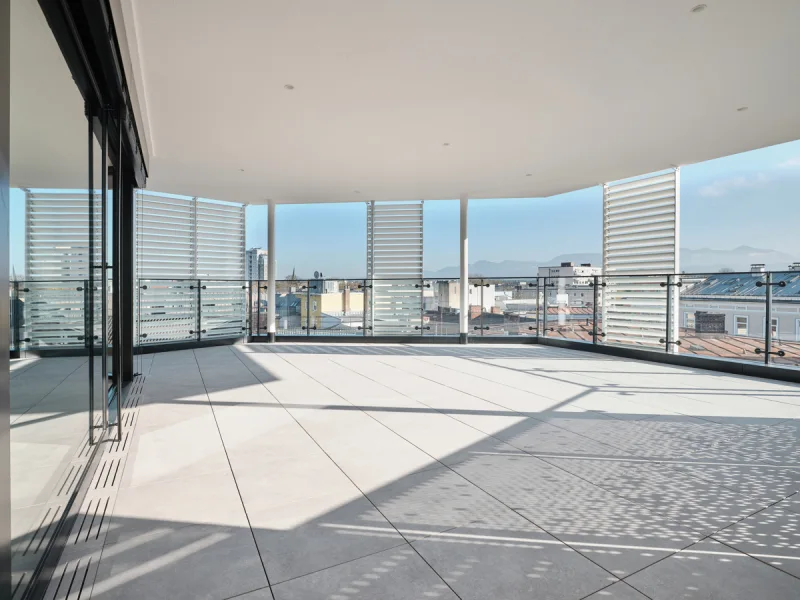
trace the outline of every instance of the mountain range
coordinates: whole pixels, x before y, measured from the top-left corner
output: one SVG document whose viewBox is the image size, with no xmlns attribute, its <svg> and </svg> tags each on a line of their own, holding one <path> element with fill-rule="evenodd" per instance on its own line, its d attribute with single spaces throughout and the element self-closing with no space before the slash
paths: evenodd
<svg viewBox="0 0 800 600">
<path fill-rule="evenodd" d="M 754 248 L 747 246 L 740 246 L 731 250 L 717 250 L 706 248 L 699 249 L 681 248 L 681 270 L 688 273 L 718 272 L 723 269 L 737 271 L 749 271 L 752 263 L 764 263 L 768 270 L 786 270 L 791 263 L 800 260 L 800 256 L 795 256 L 775 250 Z M 547 260 L 537 260 L 523 261 L 519 260 L 489 261 L 478 261 L 470 263 L 469 270 L 470 276 L 502 277 L 515 277 L 536 276 L 539 266 L 557 266 L 564 262 L 572 262 L 576 264 L 589 263 L 598 267 L 602 262 L 602 253 L 589 253 L 583 252 L 559 255 Z M 434 278 L 450 278 L 459 276 L 459 266 L 449 266 L 436 270 L 426 270 L 424 276 Z"/>
</svg>

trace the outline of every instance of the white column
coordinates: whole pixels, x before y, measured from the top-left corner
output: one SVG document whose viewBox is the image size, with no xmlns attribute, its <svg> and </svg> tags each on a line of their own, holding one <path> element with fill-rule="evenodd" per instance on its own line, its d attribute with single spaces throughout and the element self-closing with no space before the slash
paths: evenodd
<svg viewBox="0 0 800 600">
<path fill-rule="evenodd" d="M 466 343 L 469 324 L 469 288 L 468 265 L 468 196 L 462 195 L 460 199 L 460 284 L 459 288 L 460 298 L 460 306 L 459 329 L 461 343 Z"/>
<path fill-rule="evenodd" d="M 276 315 L 275 311 L 276 293 L 276 274 L 275 231 L 275 204 L 273 200 L 268 200 L 268 221 L 267 244 L 268 248 L 267 267 L 267 276 L 268 280 L 267 284 L 268 304 L 267 316 L 268 324 L 268 335 L 269 341 L 274 341 L 276 332 Z"/>
</svg>

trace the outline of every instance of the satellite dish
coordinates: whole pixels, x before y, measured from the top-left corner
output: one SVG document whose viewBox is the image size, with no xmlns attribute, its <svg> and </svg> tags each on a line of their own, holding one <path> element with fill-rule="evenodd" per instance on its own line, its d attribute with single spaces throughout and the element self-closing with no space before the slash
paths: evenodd
<svg viewBox="0 0 800 600">
<path fill-rule="evenodd" d="M 319 279 L 320 277 L 320 273 L 317 271 L 315 271 L 314 274 L 314 278 Z"/>
</svg>

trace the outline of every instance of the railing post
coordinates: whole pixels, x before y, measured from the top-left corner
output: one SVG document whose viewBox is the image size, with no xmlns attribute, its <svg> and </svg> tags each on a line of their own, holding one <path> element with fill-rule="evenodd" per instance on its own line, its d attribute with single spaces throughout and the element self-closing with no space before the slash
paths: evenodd
<svg viewBox="0 0 800 600">
<path fill-rule="evenodd" d="M 197 303 L 196 320 L 196 340 L 198 343 L 201 339 L 201 335 L 202 313 L 201 303 L 202 299 L 201 288 L 201 280 L 197 279 L 197 292 L 196 299 Z"/>
<path fill-rule="evenodd" d="M 310 281 L 307 281 L 306 284 L 307 300 L 306 305 L 306 335 L 310 337 L 310 318 L 311 312 L 310 295 L 311 288 Z"/>
<path fill-rule="evenodd" d="M 261 282 L 260 278 L 257 282 L 257 293 L 256 316 L 256 335 L 260 335 L 261 333 L 260 317 L 261 295 Z"/>
<path fill-rule="evenodd" d="M 768 271 L 765 275 L 766 291 L 765 324 L 765 344 L 764 361 L 765 365 L 769 365 L 771 360 L 772 348 L 772 328 L 771 324 L 772 318 L 772 273 Z"/>
<path fill-rule="evenodd" d="M 595 346 L 598 342 L 598 314 L 599 292 L 599 277 L 595 274 L 593 277 L 593 317 L 592 338 L 592 342 Z"/>
<path fill-rule="evenodd" d="M 548 302 L 548 277 L 544 277 L 543 296 L 543 304 L 542 335 L 543 337 L 547 337 L 547 324 Z"/>
<path fill-rule="evenodd" d="M 672 293 L 673 282 L 672 281 L 673 275 L 667 275 L 667 281 L 666 285 L 667 289 L 666 308 L 666 321 L 665 348 L 665 352 L 669 353 L 671 348 L 672 338 Z"/>
<path fill-rule="evenodd" d="M 12 352 L 15 352 L 14 357 L 18 357 L 20 350 L 20 329 L 19 308 L 20 304 L 19 297 L 19 281 L 14 281 L 13 283 L 11 303 L 12 331 Z M 87 315 L 85 311 L 83 315 Z"/>
</svg>

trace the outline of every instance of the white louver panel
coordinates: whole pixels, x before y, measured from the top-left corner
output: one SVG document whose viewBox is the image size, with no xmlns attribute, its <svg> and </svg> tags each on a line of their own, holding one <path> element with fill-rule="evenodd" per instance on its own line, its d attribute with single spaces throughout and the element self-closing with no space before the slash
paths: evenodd
<svg viewBox="0 0 800 600">
<path fill-rule="evenodd" d="M 24 347 L 81 347 L 85 346 L 86 292 L 92 255 L 97 262 L 100 258 L 102 227 L 101 194 L 94 194 L 92 219 L 90 224 L 90 204 L 88 192 L 39 191 L 26 191 L 25 202 L 25 281 L 19 287 L 21 340 Z M 95 293 L 95 305 L 100 305 L 100 291 Z M 100 334 L 100 324 L 96 323 L 94 334 Z M 90 248 L 90 233 L 95 237 Z"/>
<path fill-rule="evenodd" d="M 137 195 L 137 206 L 136 210 L 137 274 L 139 278 L 192 279 L 216 279 L 239 280 L 244 278 L 245 206 L 240 204 L 220 203 L 193 198 L 173 197 L 140 191 Z"/>
<path fill-rule="evenodd" d="M 665 337 L 667 322 L 667 291 L 665 275 L 679 273 L 679 169 L 674 169 L 669 172 L 604 186 L 603 207 L 603 270 L 606 286 L 603 297 L 603 330 L 606 342 L 664 347 L 660 340 Z M 674 313 L 671 323 L 676 326 L 677 319 Z"/>
<path fill-rule="evenodd" d="M 242 335 L 245 320 L 246 302 L 244 290 L 245 264 L 245 205 L 225 203 L 139 191 L 137 195 L 136 219 L 136 263 L 140 289 L 137 308 L 137 334 L 141 344 L 153 344 L 198 339 L 237 337 Z"/>
<path fill-rule="evenodd" d="M 419 332 L 422 325 L 423 257 L 423 202 L 419 201 L 406 203 L 369 203 L 367 209 L 367 278 L 371 280 L 372 292 L 369 296 L 369 322 L 373 335 L 401 335 Z"/>
<path fill-rule="evenodd" d="M 90 229 L 88 192 L 76 193 L 40 192 L 26 192 L 25 212 L 26 216 L 26 279 L 51 280 L 73 279 L 81 280 L 89 277 L 90 251 L 89 240 L 91 232 L 94 236 L 94 256 L 100 257 L 102 227 L 100 194 L 95 194 L 93 221 Z"/>
</svg>

